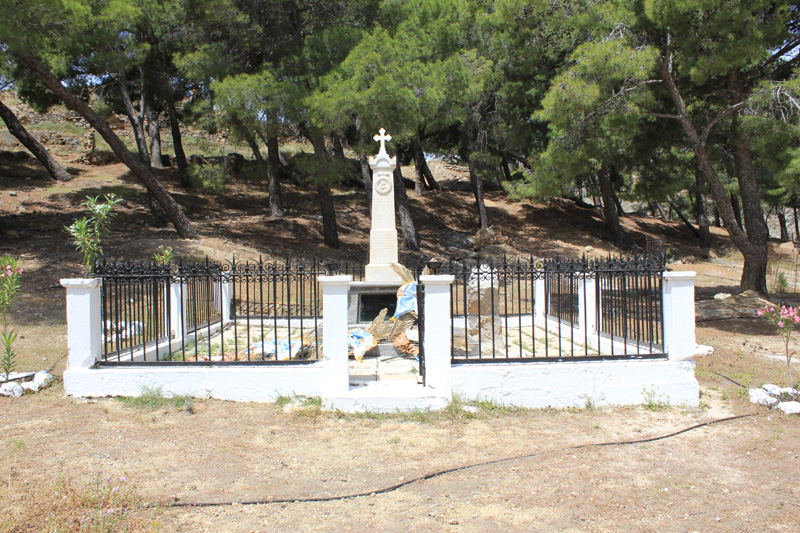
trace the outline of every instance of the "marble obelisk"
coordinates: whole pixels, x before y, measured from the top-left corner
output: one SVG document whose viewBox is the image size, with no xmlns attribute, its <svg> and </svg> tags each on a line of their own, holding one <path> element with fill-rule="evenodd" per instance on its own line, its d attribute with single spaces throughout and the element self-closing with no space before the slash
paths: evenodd
<svg viewBox="0 0 800 533">
<path fill-rule="evenodd" d="M 388 155 L 385 149 L 385 142 L 392 139 L 382 127 L 379 134 L 374 136 L 374 140 L 380 142 L 380 148 L 377 155 L 369 158 L 369 163 L 373 172 L 372 199 L 372 215 L 370 237 L 369 262 L 365 269 L 365 282 L 401 282 L 401 277 L 390 268 L 390 263 L 398 263 L 398 241 L 395 212 L 393 175 L 396 159 Z"/>
</svg>

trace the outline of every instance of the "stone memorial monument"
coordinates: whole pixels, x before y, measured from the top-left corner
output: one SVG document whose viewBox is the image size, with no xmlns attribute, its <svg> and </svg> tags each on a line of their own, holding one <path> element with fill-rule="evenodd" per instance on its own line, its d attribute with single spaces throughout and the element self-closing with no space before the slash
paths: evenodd
<svg viewBox="0 0 800 533">
<path fill-rule="evenodd" d="M 372 204 L 369 255 L 369 262 L 366 266 L 364 281 L 351 283 L 350 288 L 348 319 L 350 323 L 362 323 L 371 321 L 384 307 L 389 309 L 389 317 L 393 314 L 396 301 L 396 293 L 402 282 L 402 278 L 389 265 L 398 262 L 398 237 L 396 226 L 393 172 L 395 168 L 396 158 L 388 156 L 384 142 L 392 140 L 382 127 L 379 134 L 374 136 L 375 141 L 381 142 L 378 154 L 368 160 L 373 173 Z"/>
<path fill-rule="evenodd" d="M 380 148 L 377 155 L 369 158 L 369 163 L 373 173 L 372 200 L 372 217 L 370 235 L 369 262 L 365 269 L 365 282 L 401 282 L 400 276 L 391 269 L 390 263 L 398 263 L 398 238 L 396 226 L 393 174 L 397 158 L 390 157 L 385 150 L 385 141 L 391 141 L 391 136 L 386 133 L 385 129 L 381 128 L 379 135 L 374 136 L 375 140 L 380 142 Z"/>
</svg>

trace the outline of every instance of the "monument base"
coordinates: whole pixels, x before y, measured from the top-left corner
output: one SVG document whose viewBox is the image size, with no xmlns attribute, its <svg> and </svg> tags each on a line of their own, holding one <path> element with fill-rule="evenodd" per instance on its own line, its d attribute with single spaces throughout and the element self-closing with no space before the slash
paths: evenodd
<svg viewBox="0 0 800 533">
<path fill-rule="evenodd" d="M 365 266 L 365 281 L 372 283 L 393 283 L 402 284 L 402 279 L 400 275 L 394 271 L 388 263 L 371 263 Z"/>
<path fill-rule="evenodd" d="M 396 304 L 396 294 L 402 282 L 352 282 L 350 285 L 348 303 L 348 324 L 370 323 L 380 312 L 384 308 L 388 309 L 387 317 L 392 317 Z"/>
</svg>

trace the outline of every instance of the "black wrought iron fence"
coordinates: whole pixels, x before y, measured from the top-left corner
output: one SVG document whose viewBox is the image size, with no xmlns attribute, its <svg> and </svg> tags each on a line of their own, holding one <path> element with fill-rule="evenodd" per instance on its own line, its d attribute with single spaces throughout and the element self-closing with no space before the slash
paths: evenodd
<svg viewBox="0 0 800 533">
<path fill-rule="evenodd" d="M 165 265 L 101 261 L 95 265 L 93 275 L 102 280 L 102 316 L 104 327 L 101 364 L 180 363 L 210 363 L 214 364 L 300 362 L 318 359 L 322 352 L 321 332 L 322 296 L 317 276 L 327 274 L 351 274 L 357 279 L 363 277 L 363 266 L 349 263 L 336 264 L 287 259 L 283 261 L 234 261 L 215 263 L 184 263 Z"/>
<path fill-rule="evenodd" d="M 602 359 L 663 357 L 663 320 L 661 302 L 662 275 L 665 269 L 662 255 L 587 260 L 562 258 L 515 260 L 494 264 L 455 262 L 445 263 L 439 272 L 456 276 L 451 296 L 453 362 Z"/>
<path fill-rule="evenodd" d="M 663 273 L 665 269 L 662 255 L 651 255 L 622 258 L 609 258 L 596 264 L 595 274 L 597 282 L 599 309 L 599 331 L 614 338 L 632 339 L 649 350 L 663 349 Z M 629 342 L 622 346 L 627 349 Z"/>
<path fill-rule="evenodd" d="M 169 298 L 167 283 L 171 276 L 168 268 L 156 265 L 141 265 L 118 262 L 108 263 L 102 262 L 95 265 L 94 274 L 103 280 L 101 292 L 101 310 L 103 329 L 103 354 L 120 353 L 132 350 L 138 346 L 167 338 L 169 327 L 167 313 Z"/>
</svg>

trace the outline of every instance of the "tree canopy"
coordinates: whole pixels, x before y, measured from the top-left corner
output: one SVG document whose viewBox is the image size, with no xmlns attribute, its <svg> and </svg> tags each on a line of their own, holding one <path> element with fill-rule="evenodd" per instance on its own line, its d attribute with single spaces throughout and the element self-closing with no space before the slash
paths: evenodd
<svg viewBox="0 0 800 533">
<path fill-rule="evenodd" d="M 381 126 L 390 131 L 399 152 L 413 153 L 420 177 L 425 172 L 423 150 L 453 155 L 469 166 L 478 209 L 474 223 L 486 227 L 490 222 L 482 201 L 484 181 L 496 181 L 515 199 L 561 195 L 581 201 L 600 196 L 612 240 L 623 250 L 641 243 L 621 230 L 622 200 L 635 201 L 657 213 L 663 204 L 671 206 L 708 246 L 708 208 L 718 211 L 733 241 L 746 257 L 741 286 L 765 292 L 767 230 L 764 207 L 800 207 L 800 89 L 796 72 L 800 48 L 797 4 L 771 0 L 355 0 L 30 0 L 6 0 L 0 26 L 0 78 L 39 110 L 60 101 L 82 113 L 104 137 L 112 135 L 88 104 L 97 99 L 128 116 L 137 139 L 138 163 L 126 157 L 123 144 L 107 138 L 184 235 L 192 236 L 186 219 L 148 168 L 161 165 L 159 117 L 169 115 L 177 160 L 186 164 L 180 148 L 180 121 L 228 131 L 246 143 L 269 177 L 270 216 L 283 216 L 280 177 L 295 168 L 319 189 L 327 244 L 336 244 L 335 210 L 328 190 L 357 170 L 339 161 L 343 142 L 363 158 L 372 134 Z M 300 133 L 308 138 L 317 153 L 290 166 L 280 157 L 280 138 Z"/>
</svg>

